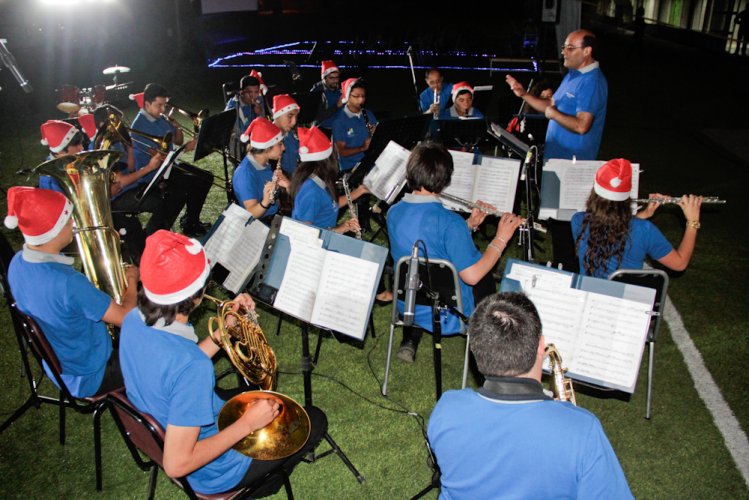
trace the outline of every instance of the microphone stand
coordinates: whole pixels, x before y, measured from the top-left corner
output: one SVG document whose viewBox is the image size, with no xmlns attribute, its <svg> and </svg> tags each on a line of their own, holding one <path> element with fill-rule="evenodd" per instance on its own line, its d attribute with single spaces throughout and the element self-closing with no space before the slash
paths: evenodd
<svg viewBox="0 0 749 500">
<path fill-rule="evenodd" d="M 412 53 L 413 55 L 413 49 L 410 44 L 406 52 L 409 60 L 409 64 L 411 72 L 412 78 L 412 83 L 413 83 L 416 101 L 418 111 L 421 113 L 421 107 L 417 82 L 415 74 Z"/>
</svg>

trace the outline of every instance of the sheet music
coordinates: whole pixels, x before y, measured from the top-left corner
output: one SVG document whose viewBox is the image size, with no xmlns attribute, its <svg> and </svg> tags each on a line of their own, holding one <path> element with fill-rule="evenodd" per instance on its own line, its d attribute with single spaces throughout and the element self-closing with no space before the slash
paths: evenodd
<svg viewBox="0 0 749 500">
<path fill-rule="evenodd" d="M 553 170 L 558 172 L 561 184 L 560 188 L 559 209 L 571 209 L 579 211 L 585 211 L 585 205 L 595 181 L 595 172 L 606 162 L 600 161 L 579 161 L 573 162 L 569 160 L 549 160 L 549 163 L 553 163 Z M 630 193 L 630 198 L 637 198 L 639 189 L 639 164 L 632 164 L 632 189 Z"/>
<path fill-rule="evenodd" d="M 524 291 L 528 288 L 542 288 L 548 290 L 563 290 L 571 287 L 573 277 L 571 273 L 563 273 L 541 267 L 525 265 L 517 263 L 513 263 L 511 267 L 510 273 L 506 275 L 506 278 L 520 282 L 521 286 Z"/>
<path fill-rule="evenodd" d="M 565 290 L 555 289 L 532 288 L 524 290 L 536 307 L 542 322 L 542 329 L 546 342 L 555 344 L 563 359 L 565 366 L 570 366 L 576 351 L 582 318 L 586 302 L 587 292 L 569 288 Z"/>
<path fill-rule="evenodd" d="M 634 390 L 650 319 L 649 313 L 651 309 L 649 305 L 629 300 L 597 294 L 589 294 L 581 319 L 581 328 L 576 351 L 573 358 L 569 362 L 565 360 L 570 372 L 598 380 L 603 380 L 614 385 Z"/>
<path fill-rule="evenodd" d="M 470 201 L 474 201 L 471 199 L 473 188 L 475 175 L 474 170 L 479 167 L 473 165 L 474 154 L 470 153 L 450 150 L 450 153 L 453 158 L 454 168 L 450 185 L 442 192 Z M 443 199 L 443 205 L 454 210 L 470 211 L 470 209 L 464 206 L 444 201 Z"/>
<path fill-rule="evenodd" d="M 376 292 L 378 265 L 374 262 L 335 252 L 328 252 L 325 261 L 320 278 L 319 290 L 311 319 L 312 323 L 362 340 L 365 336 L 372 300 Z"/>
<path fill-rule="evenodd" d="M 172 164 L 179 156 L 185 148 L 186 144 L 184 144 L 177 149 L 169 152 L 160 166 L 157 170 L 155 175 L 151 179 L 143 193 L 144 198 L 150 191 L 154 183 L 163 177 L 164 178 L 168 179 Z M 167 169 L 166 173 L 163 172 Z"/>
<path fill-rule="evenodd" d="M 513 208 L 520 165 L 520 161 L 493 157 L 484 155 L 475 177 L 473 194 L 469 201 L 475 202 L 479 200 L 489 203 L 502 212 L 512 212 Z"/>
<path fill-rule="evenodd" d="M 375 197 L 381 200 L 387 200 L 389 196 L 396 187 L 403 182 L 406 177 L 406 164 L 410 154 L 410 151 L 391 140 L 384 149 L 375 162 L 375 165 L 365 177 L 363 183 Z"/>
<path fill-rule="evenodd" d="M 300 241 L 291 241 L 291 249 L 282 281 L 274 303 L 275 308 L 305 321 L 310 322 L 317 294 L 319 281 L 327 251 L 321 248 L 306 244 Z"/>
<path fill-rule="evenodd" d="M 294 220 L 288 217 L 283 217 L 279 231 L 279 233 L 287 236 L 290 240 L 302 242 L 315 246 L 320 247 L 322 246 L 322 240 L 319 238 L 320 234 L 320 229 L 314 226 L 297 221 Z"/>
</svg>

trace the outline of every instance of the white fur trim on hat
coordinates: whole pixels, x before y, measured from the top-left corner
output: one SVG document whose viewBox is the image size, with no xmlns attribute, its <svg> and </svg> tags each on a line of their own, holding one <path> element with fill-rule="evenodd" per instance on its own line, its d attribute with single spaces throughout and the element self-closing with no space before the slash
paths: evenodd
<svg viewBox="0 0 749 500">
<path fill-rule="evenodd" d="M 151 292 L 143 285 L 144 292 L 150 301 L 160 305 L 169 305 L 176 304 L 192 296 L 202 288 L 207 280 L 210 272 L 210 264 L 206 255 L 204 269 L 195 281 L 183 289 L 169 294 L 156 294 Z M 197 244 L 198 252 L 203 249 L 196 240 L 192 240 Z M 185 247 L 190 253 L 195 245 Z"/>
<path fill-rule="evenodd" d="M 22 232 L 25 242 L 30 245 L 42 245 L 54 239 L 62 230 L 72 215 L 73 211 L 73 204 L 66 198 L 64 207 L 55 223 L 47 232 L 35 236 L 28 235 Z M 16 217 L 16 225 L 18 221 Z"/>
<path fill-rule="evenodd" d="M 325 150 L 312 153 L 308 153 L 309 149 L 306 147 L 300 147 L 299 152 L 300 161 L 304 162 L 319 161 L 327 159 L 332 153 L 333 150 L 332 145 L 329 148 Z"/>
<path fill-rule="evenodd" d="M 600 196 L 611 201 L 627 201 L 630 197 L 630 191 L 620 192 L 609 190 L 597 183 L 594 183 L 594 191 Z M 617 179 L 614 179 L 620 182 L 621 184 L 621 180 Z M 613 179 L 612 181 L 613 186 Z"/>
<path fill-rule="evenodd" d="M 294 110 L 299 110 L 300 108 L 298 104 L 296 103 L 290 103 L 284 107 L 274 112 L 272 116 L 274 120 L 285 114 Z"/>
</svg>

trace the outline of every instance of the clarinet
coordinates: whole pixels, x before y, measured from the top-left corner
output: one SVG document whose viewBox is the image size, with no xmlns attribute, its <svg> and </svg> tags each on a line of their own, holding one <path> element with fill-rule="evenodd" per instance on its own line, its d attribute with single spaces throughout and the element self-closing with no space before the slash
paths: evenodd
<svg viewBox="0 0 749 500">
<path fill-rule="evenodd" d="M 361 111 L 361 112 L 365 126 L 367 127 L 369 136 L 371 138 L 373 134 L 374 130 L 374 126 L 370 123 L 366 109 L 362 106 Z"/>
<path fill-rule="evenodd" d="M 353 202 L 351 198 L 351 194 L 348 179 L 349 174 L 347 173 L 342 176 L 341 180 L 345 195 L 349 212 L 352 218 L 358 218 L 356 207 Z M 361 240 L 362 236 L 361 229 L 354 231 L 356 239 Z"/>
</svg>

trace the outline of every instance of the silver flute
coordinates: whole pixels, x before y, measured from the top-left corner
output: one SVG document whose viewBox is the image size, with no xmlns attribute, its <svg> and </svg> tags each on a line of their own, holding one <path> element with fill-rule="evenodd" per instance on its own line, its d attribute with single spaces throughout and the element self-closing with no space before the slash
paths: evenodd
<svg viewBox="0 0 749 500">
<path fill-rule="evenodd" d="M 440 193 L 438 196 L 443 199 L 448 201 L 462 205 L 468 207 L 472 209 L 477 208 L 481 211 L 489 215 L 493 215 L 499 217 L 503 215 L 502 211 L 485 207 L 478 204 L 446 193 Z"/>
<path fill-rule="evenodd" d="M 355 206 L 352 200 L 351 195 L 350 189 L 348 181 L 348 174 L 344 174 L 341 179 L 347 203 L 348 209 L 352 218 L 358 218 L 358 214 Z M 359 229 L 354 231 L 356 239 L 361 240 L 362 236 L 361 229 Z"/>
<path fill-rule="evenodd" d="M 662 204 L 677 204 L 681 201 L 681 197 L 662 197 L 660 198 L 647 198 L 633 199 L 633 201 L 639 204 L 646 204 L 656 202 Z M 725 204 L 726 200 L 719 199 L 717 196 L 704 196 L 701 204 Z"/>
</svg>

